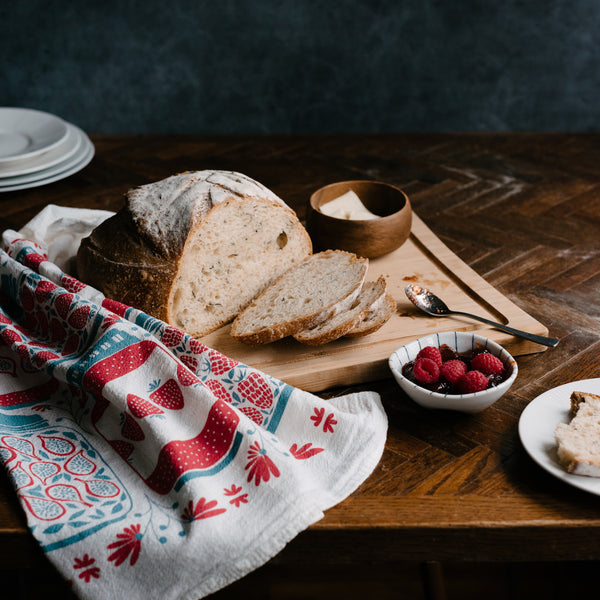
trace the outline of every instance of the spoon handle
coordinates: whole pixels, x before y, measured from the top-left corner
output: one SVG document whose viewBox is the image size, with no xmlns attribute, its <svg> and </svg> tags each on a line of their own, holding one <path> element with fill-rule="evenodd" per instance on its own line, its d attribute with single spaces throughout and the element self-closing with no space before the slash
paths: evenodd
<svg viewBox="0 0 600 600">
<path fill-rule="evenodd" d="M 460 315 L 475 319 L 512 334 L 545 346 L 554 347 L 558 345 L 559 341 L 558 339 L 546 337 L 522 331 L 487 319 L 479 316 L 468 313 L 457 311 L 450 311 L 450 314 Z"/>
</svg>

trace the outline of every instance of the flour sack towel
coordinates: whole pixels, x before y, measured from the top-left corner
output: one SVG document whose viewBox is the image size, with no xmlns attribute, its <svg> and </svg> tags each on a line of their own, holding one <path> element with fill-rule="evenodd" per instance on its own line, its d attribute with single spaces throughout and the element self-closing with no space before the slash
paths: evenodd
<svg viewBox="0 0 600 600">
<path fill-rule="evenodd" d="M 16 490 L 31 531 L 52 562 L 81 598 L 196 599 L 218 590 L 268 561 L 301 531 L 322 517 L 323 511 L 347 497 L 374 470 L 383 450 L 388 422 L 377 395 L 368 391 L 325 401 L 218 353 L 180 331 L 139 311 L 106 298 L 68 274 L 47 257 L 59 254 L 41 239 L 31 240 L 6 230 L 0 257 L 0 456 Z M 50 207 L 26 230 L 32 238 L 52 229 L 63 250 L 69 246 L 56 226 L 58 216 L 81 236 L 93 213 Z"/>
</svg>

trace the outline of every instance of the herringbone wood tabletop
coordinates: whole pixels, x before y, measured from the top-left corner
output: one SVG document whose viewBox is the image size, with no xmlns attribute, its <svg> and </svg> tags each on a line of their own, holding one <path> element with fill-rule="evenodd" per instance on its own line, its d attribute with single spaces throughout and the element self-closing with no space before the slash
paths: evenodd
<svg viewBox="0 0 600 600">
<path fill-rule="evenodd" d="M 390 378 L 358 387 L 327 390 L 325 398 L 355 389 L 373 389 L 381 393 L 390 425 L 385 453 L 375 472 L 349 499 L 328 511 L 324 519 L 299 536 L 272 562 L 275 567 L 309 570 L 316 565 L 399 564 L 403 561 L 547 561 L 600 560 L 600 498 L 570 487 L 546 474 L 528 458 L 517 436 L 518 419 L 525 406 L 540 393 L 569 381 L 600 377 L 600 135 L 590 134 L 396 134 L 374 135 L 193 137 L 179 136 L 95 136 L 96 157 L 85 170 L 67 179 L 44 187 L 0 195 L 0 228 L 19 228 L 48 203 L 117 210 L 127 189 L 186 170 L 214 168 L 240 171 L 264 183 L 294 207 L 303 219 L 309 195 L 320 186 L 345 179 L 374 179 L 393 183 L 405 189 L 416 212 L 448 247 L 512 301 L 548 327 L 551 336 L 561 338 L 558 348 L 518 358 L 519 376 L 511 391 L 492 407 L 475 416 L 429 412 L 409 401 Z M 7 567 L 33 566 L 43 561 L 32 542 L 8 480 L 3 475 L 0 485 L 0 558 Z"/>
</svg>

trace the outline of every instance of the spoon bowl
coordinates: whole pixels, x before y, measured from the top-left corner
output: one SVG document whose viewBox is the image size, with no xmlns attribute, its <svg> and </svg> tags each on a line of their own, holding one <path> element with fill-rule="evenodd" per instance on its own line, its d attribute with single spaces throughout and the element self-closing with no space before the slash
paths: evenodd
<svg viewBox="0 0 600 600">
<path fill-rule="evenodd" d="M 415 284 L 411 284 L 405 287 L 406 297 L 418 308 L 429 315 L 438 317 L 443 316 L 456 315 L 471 318 L 483 322 L 496 328 L 514 335 L 548 347 L 554 347 L 558 345 L 559 341 L 558 339 L 542 336 L 519 330 L 500 323 L 495 322 L 483 317 L 469 313 L 451 310 L 440 298 L 427 289 Z"/>
</svg>

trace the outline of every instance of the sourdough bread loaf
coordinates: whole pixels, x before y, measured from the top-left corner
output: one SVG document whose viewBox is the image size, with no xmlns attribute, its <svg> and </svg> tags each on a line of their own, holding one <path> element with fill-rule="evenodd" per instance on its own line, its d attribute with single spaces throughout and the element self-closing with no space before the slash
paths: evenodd
<svg viewBox="0 0 600 600">
<path fill-rule="evenodd" d="M 289 270 L 273 283 L 244 310 L 234 320 L 231 329 L 231 335 L 239 341 L 249 344 L 265 344 L 316 326 L 337 314 L 350 308 L 361 291 L 368 267 L 368 259 L 358 257 L 352 253 L 336 250 L 328 250 L 306 257 L 303 262 Z"/>
<path fill-rule="evenodd" d="M 572 392 L 571 398 L 570 423 L 560 423 L 555 430 L 555 437 L 557 445 L 557 456 L 559 461 L 570 473 L 594 477 L 600 477 L 600 396 L 595 394 L 580 392 Z"/>
<path fill-rule="evenodd" d="M 311 240 L 294 212 L 276 195 L 260 183 L 240 173 L 224 171 L 200 171 L 180 174 L 128 191 L 125 208 L 99 226 L 82 242 L 77 255 L 78 276 L 83 281 L 99 289 L 108 297 L 133 306 L 186 331 L 196 337 L 201 337 L 229 322 L 273 281 L 312 253 Z"/>
<path fill-rule="evenodd" d="M 308 345 L 316 346 L 325 344 L 340 338 L 357 326 L 364 320 L 371 309 L 379 304 L 386 294 L 386 279 L 381 275 L 375 282 L 366 282 L 356 300 L 350 308 L 337 314 L 311 329 L 304 329 L 294 335 L 295 340 Z"/>
</svg>

